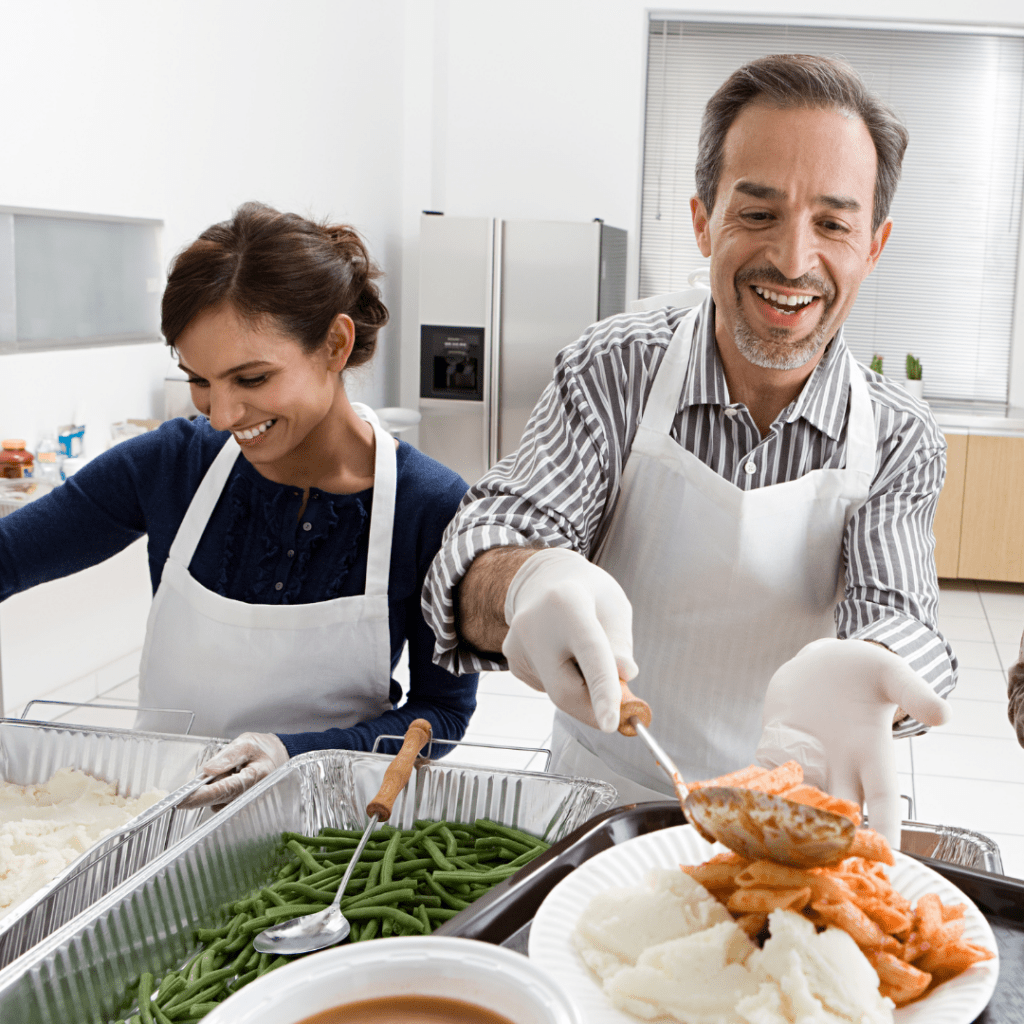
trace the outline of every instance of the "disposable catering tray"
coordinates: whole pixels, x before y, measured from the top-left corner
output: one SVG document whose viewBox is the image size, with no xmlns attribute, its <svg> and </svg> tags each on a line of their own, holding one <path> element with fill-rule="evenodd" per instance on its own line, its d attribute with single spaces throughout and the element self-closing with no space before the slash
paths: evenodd
<svg viewBox="0 0 1024 1024">
<path fill-rule="evenodd" d="M 91 905 L 183 837 L 189 834 L 209 812 L 177 809 L 178 793 L 201 765 L 226 742 L 222 739 L 66 725 L 17 719 L 0 719 L 0 774 L 5 782 L 27 785 L 45 782 L 60 768 L 76 767 L 103 781 L 117 783 L 119 796 L 136 797 L 154 788 L 169 791 L 165 797 L 84 852 L 50 882 L 0 920 L 0 968 L 7 965 Z"/>
<path fill-rule="evenodd" d="M 501 944 L 525 954 L 530 923 L 547 894 L 574 869 L 604 850 L 635 837 L 685 823 L 685 818 L 675 800 L 640 804 L 612 809 L 592 819 L 433 933 L 437 935 L 459 936 Z M 1024 881 L 912 852 L 913 843 L 941 845 L 943 830 L 955 840 L 947 850 L 969 860 L 983 860 L 992 841 L 978 835 L 980 850 L 971 852 L 969 837 L 977 834 L 958 829 L 904 821 L 903 850 L 946 878 L 964 892 L 985 915 L 996 937 L 1001 963 L 997 988 L 987 1008 L 975 1020 L 984 1024 L 1019 1024 L 1024 1018 Z"/>
<path fill-rule="evenodd" d="M 362 828 L 366 823 L 365 806 L 378 790 L 391 756 L 345 751 L 326 751 L 300 755 L 228 806 L 77 918 L 0 973 L 0 1021 L 24 1024 L 65 1024 L 69 1021 L 108 1022 L 129 1008 L 120 1000 L 145 970 L 159 975 L 180 964 L 198 948 L 194 933 L 196 927 L 217 927 L 227 919 L 223 906 L 272 881 L 283 860 L 282 831 L 314 833 L 323 827 Z M 557 842 L 612 802 L 616 791 L 606 783 L 539 773 L 447 765 L 443 761 L 422 763 L 396 802 L 389 822 L 402 829 L 421 818 L 468 822 L 483 816 Z"/>
</svg>

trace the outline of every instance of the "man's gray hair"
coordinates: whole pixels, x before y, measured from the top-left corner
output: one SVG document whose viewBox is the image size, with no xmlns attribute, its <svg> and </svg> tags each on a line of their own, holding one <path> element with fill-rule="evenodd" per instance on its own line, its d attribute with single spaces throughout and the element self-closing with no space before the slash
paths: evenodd
<svg viewBox="0 0 1024 1024">
<path fill-rule="evenodd" d="M 894 110 L 869 92 L 856 70 L 843 61 L 827 57 L 801 54 L 767 55 L 736 70 L 717 91 L 707 104 L 702 121 L 696 170 L 697 194 L 709 215 L 713 207 L 722 170 L 725 136 L 744 106 L 758 100 L 780 108 L 816 108 L 840 111 L 861 118 L 870 133 L 877 155 L 877 168 L 873 202 L 872 233 L 886 220 L 900 176 L 902 161 L 910 135 Z"/>
</svg>

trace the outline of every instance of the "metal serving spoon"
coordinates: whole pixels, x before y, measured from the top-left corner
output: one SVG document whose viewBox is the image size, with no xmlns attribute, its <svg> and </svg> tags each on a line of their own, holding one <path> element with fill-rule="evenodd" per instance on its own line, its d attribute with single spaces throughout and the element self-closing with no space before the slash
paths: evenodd
<svg viewBox="0 0 1024 1024">
<path fill-rule="evenodd" d="M 851 820 L 843 816 L 758 791 L 739 787 L 704 787 L 689 791 L 677 767 L 648 730 L 652 720 L 651 708 L 622 682 L 622 699 L 618 731 L 625 736 L 639 735 L 670 780 L 687 819 L 706 840 L 719 842 L 750 860 L 765 859 L 796 867 L 809 867 L 835 863 L 843 858 L 854 840 L 855 826 Z"/>
<path fill-rule="evenodd" d="M 370 819 L 340 883 L 333 901 L 325 910 L 291 919 L 260 932 L 252 943 L 258 952 L 291 955 L 310 952 L 334 945 L 348 936 L 351 927 L 340 908 L 347 884 L 369 838 L 379 821 L 388 821 L 395 799 L 408 783 L 418 754 L 431 738 L 431 724 L 423 718 L 412 721 L 406 732 L 402 747 L 386 770 L 380 789 L 366 809 Z"/>
</svg>

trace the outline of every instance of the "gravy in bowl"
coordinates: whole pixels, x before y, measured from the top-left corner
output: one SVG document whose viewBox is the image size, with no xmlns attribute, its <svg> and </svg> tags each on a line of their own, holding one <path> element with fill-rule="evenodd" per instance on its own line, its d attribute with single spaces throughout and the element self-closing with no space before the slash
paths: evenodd
<svg viewBox="0 0 1024 1024">
<path fill-rule="evenodd" d="M 503 1015 L 459 999 L 431 996 L 406 995 L 373 998 L 339 1006 L 304 1019 L 300 1024 L 515 1024 Z"/>
</svg>

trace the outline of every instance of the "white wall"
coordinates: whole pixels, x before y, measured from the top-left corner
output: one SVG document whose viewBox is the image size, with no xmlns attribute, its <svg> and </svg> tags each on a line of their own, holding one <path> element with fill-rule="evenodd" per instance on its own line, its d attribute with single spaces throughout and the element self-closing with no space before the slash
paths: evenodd
<svg viewBox="0 0 1024 1024">
<path fill-rule="evenodd" d="M 294 0 L 287 4 L 259 0 L 36 0 L 0 5 L 0 124 L 3 152 L 0 174 L 0 204 L 163 219 L 165 262 L 209 224 L 227 218 L 239 203 L 254 198 L 288 210 L 352 222 L 363 232 L 375 257 L 396 271 L 385 283 L 385 296 L 398 315 L 383 337 L 379 371 L 356 383 L 359 397 L 381 405 L 386 391 L 387 348 L 400 323 L 400 224 L 402 84 L 400 40 L 403 6 L 402 0 Z M 109 423 L 127 416 L 146 417 L 162 415 L 161 382 L 170 357 L 164 345 L 155 344 L 52 354 L 0 356 L 0 436 L 26 436 L 31 444 L 39 430 L 77 418 L 87 424 L 87 450 L 93 454 L 107 445 Z"/>
</svg>

